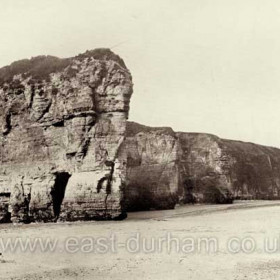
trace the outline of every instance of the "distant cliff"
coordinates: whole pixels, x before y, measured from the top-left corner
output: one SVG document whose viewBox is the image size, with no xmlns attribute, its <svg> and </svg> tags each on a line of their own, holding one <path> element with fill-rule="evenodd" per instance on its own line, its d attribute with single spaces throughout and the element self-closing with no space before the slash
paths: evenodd
<svg viewBox="0 0 280 280">
<path fill-rule="evenodd" d="M 170 128 L 155 128 L 143 126 L 129 121 L 127 129 L 127 141 L 128 158 L 127 181 L 126 198 L 128 209 L 133 210 L 156 208 L 154 209 L 166 209 L 173 208 L 177 202 L 186 203 L 194 203 L 198 202 L 209 203 L 230 203 L 235 199 L 280 199 L 280 150 L 275 148 L 237 141 L 225 140 L 213 135 L 201 133 L 188 133 L 180 132 L 176 133 Z"/>
<path fill-rule="evenodd" d="M 107 49 L 95 49 L 72 58 L 62 59 L 50 56 L 42 56 L 18 61 L 0 69 L 0 221 L 26 222 L 35 221 L 53 221 L 58 219 L 71 220 L 106 219 L 124 217 L 123 200 L 123 189 L 126 171 L 126 153 L 123 147 L 130 100 L 132 92 L 132 78 L 122 59 Z"/>
</svg>

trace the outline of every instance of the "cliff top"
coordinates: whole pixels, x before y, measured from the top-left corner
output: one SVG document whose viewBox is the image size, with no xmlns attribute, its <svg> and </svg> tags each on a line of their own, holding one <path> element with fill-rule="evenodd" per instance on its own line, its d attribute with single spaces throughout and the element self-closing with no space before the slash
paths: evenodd
<svg viewBox="0 0 280 280">
<path fill-rule="evenodd" d="M 122 67 L 127 68 L 123 60 L 109 49 L 103 48 L 99 48 L 92 50 L 87 50 L 86 52 L 70 58 L 60 58 L 53 56 L 45 55 L 33 57 L 30 59 L 24 59 L 16 61 L 7 66 L 0 68 L 0 86 L 4 84 L 12 81 L 15 75 L 21 74 L 25 77 L 33 76 L 31 77 L 35 79 L 43 80 L 48 78 L 49 74 L 61 71 L 69 65 L 73 59 L 82 60 L 88 57 L 100 60 L 112 60 L 117 62 Z"/>
<path fill-rule="evenodd" d="M 225 139 L 219 137 L 213 134 L 206 133 L 192 132 L 174 132 L 172 128 L 168 127 L 151 127 L 139 124 L 135 122 L 127 122 L 127 136 L 130 137 L 136 136 L 135 135 L 140 132 L 148 133 L 155 132 L 160 132 L 164 134 L 168 134 L 175 135 L 181 140 L 179 141 L 189 140 L 193 139 L 195 141 L 206 137 L 220 143 L 218 144 L 222 146 L 226 149 L 234 153 L 255 154 L 264 154 L 268 153 L 271 155 L 279 156 L 280 152 L 280 149 L 275 147 L 266 146 L 249 142 L 235 140 Z"/>
<path fill-rule="evenodd" d="M 130 121 L 128 122 L 127 123 L 127 129 L 126 133 L 127 137 L 132 137 L 139 133 L 139 132 L 143 132 L 147 133 L 152 132 L 160 132 L 164 134 L 168 134 L 174 136 L 175 136 L 175 133 L 172 128 L 168 127 L 151 127 L 140 124 L 135 122 Z"/>
</svg>

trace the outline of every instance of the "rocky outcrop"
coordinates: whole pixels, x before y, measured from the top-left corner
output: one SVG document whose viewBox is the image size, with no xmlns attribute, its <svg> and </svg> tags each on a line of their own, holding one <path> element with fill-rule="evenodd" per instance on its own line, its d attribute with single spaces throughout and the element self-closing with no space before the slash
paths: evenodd
<svg viewBox="0 0 280 280">
<path fill-rule="evenodd" d="M 171 128 L 155 128 L 147 127 L 134 123 L 129 123 L 127 133 L 128 158 L 126 200 L 129 210 L 150 209 L 168 209 L 173 208 L 176 202 L 187 203 L 230 203 L 235 199 L 280 199 L 280 150 L 275 148 L 237 141 L 225 140 L 213 135 L 200 133 L 186 133 L 182 132 L 174 133 Z"/>
<path fill-rule="evenodd" d="M 226 140 L 210 134 L 174 132 L 171 128 L 153 128 L 133 123 L 127 123 L 130 99 L 132 92 L 132 78 L 122 59 L 107 49 L 96 49 L 77 56 L 73 58 L 63 59 L 47 56 L 36 57 L 29 60 L 22 60 L 0 69 L 0 222 L 20 222 L 68 220 L 115 219 L 124 218 L 127 210 L 171 209 L 178 203 L 231 203 L 235 198 L 248 199 L 280 199 L 280 150 L 250 143 Z"/>
<path fill-rule="evenodd" d="M 177 138 L 174 132 L 171 128 L 151 128 L 135 123 L 129 122 L 127 126 L 127 136 L 126 140 L 127 158 L 128 170 L 127 168 L 126 201 L 126 206 L 129 211 L 156 209 L 168 209 L 173 208 L 178 201 L 179 168 L 177 160 L 178 158 L 178 143 Z"/>
<path fill-rule="evenodd" d="M 0 221 L 26 222 L 33 221 L 53 221 L 59 218 L 65 220 L 107 219 L 122 218 L 125 214 L 123 206 L 123 189 L 126 171 L 126 153 L 124 147 L 124 140 L 132 87 L 131 76 L 122 59 L 107 49 L 98 49 L 67 59 L 59 59 L 55 57 L 43 56 L 17 62 L 0 69 L 0 211 Z"/>
<path fill-rule="evenodd" d="M 223 140 L 221 142 L 221 148 L 224 152 L 224 161 L 225 167 L 228 171 L 228 178 L 235 198 L 252 199 L 280 199 L 280 150 L 276 148 L 253 144 L 254 143 L 246 143 L 239 141 Z"/>
<path fill-rule="evenodd" d="M 202 203 L 231 203 L 233 199 L 232 187 L 230 179 L 231 162 L 233 159 L 226 154 L 226 149 L 220 144 L 224 141 L 213 135 L 200 133 L 176 133 L 180 147 L 179 157 L 178 158 L 180 174 L 180 185 L 184 190 L 184 194 L 182 198 L 182 203 L 193 203 L 197 202 Z"/>
<path fill-rule="evenodd" d="M 231 201 L 233 199 L 280 199 L 280 150 L 276 148 L 268 147 L 251 143 L 222 139 L 214 135 L 194 133 L 177 133 L 178 138 L 182 149 L 183 155 L 181 158 L 181 165 L 184 169 L 181 173 L 181 177 L 188 178 L 184 187 L 190 187 L 193 191 L 196 200 L 201 201 L 222 203 Z"/>
</svg>

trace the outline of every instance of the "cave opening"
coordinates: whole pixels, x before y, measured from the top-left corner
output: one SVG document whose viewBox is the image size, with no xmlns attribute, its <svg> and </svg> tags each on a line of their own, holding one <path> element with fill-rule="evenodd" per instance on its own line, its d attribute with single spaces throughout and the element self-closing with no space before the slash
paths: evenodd
<svg viewBox="0 0 280 280">
<path fill-rule="evenodd" d="M 10 223 L 11 221 L 11 212 L 9 210 L 10 199 L 11 193 L 5 192 L 4 193 L 0 193 L 0 223 Z"/>
<path fill-rule="evenodd" d="M 194 179 L 192 178 L 187 178 L 184 182 L 184 203 L 190 203 L 194 204 L 196 201 L 196 199 L 194 195 L 195 183 Z"/>
<path fill-rule="evenodd" d="M 62 173 L 57 173 L 55 174 L 56 178 L 55 179 L 55 183 L 52 192 L 51 192 L 53 204 L 53 209 L 56 220 L 59 216 L 61 211 L 61 207 L 65 194 L 66 187 L 70 177 L 72 176 L 69 173 L 65 172 L 60 172 Z"/>
</svg>

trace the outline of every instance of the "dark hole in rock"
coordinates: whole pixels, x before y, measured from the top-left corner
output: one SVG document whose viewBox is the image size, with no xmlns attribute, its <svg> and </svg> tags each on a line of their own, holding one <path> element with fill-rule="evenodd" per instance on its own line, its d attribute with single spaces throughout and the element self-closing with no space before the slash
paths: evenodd
<svg viewBox="0 0 280 280">
<path fill-rule="evenodd" d="M 107 196 L 109 194 L 111 194 L 111 178 L 109 177 L 105 177 L 101 178 L 98 182 L 97 187 L 97 193 L 100 193 L 102 190 L 106 192 Z"/>
<path fill-rule="evenodd" d="M 64 120 L 60 120 L 58 121 L 53 123 L 53 126 L 58 127 L 63 127 L 64 125 Z"/>
<path fill-rule="evenodd" d="M 97 193 L 100 193 L 103 188 L 104 181 L 105 182 L 109 181 L 108 180 L 108 178 L 106 177 L 101 178 L 98 182 L 97 187 Z"/>
<path fill-rule="evenodd" d="M 62 173 L 58 173 L 54 174 L 56 175 L 55 183 L 53 189 L 51 193 L 53 202 L 53 209 L 55 217 L 58 218 L 60 214 L 61 209 L 61 205 L 63 201 L 67 184 L 71 176 L 69 173 L 65 172 L 60 172 Z"/>
<path fill-rule="evenodd" d="M 0 193 L 0 223 L 7 223 L 11 222 L 11 213 L 9 212 L 10 196 L 12 194 L 4 192 L 6 193 Z"/>
<path fill-rule="evenodd" d="M 10 193 L 6 192 L 2 192 L 4 193 L 0 193 L 0 200 L 2 199 L 6 200 L 4 199 L 9 199 L 10 197 Z"/>
<path fill-rule="evenodd" d="M 115 166 L 114 165 L 114 162 L 112 161 L 105 161 L 105 165 L 111 167 Z"/>
<path fill-rule="evenodd" d="M 193 205 L 196 201 L 196 199 L 193 193 L 194 192 L 195 184 L 193 179 L 192 179 L 189 178 L 184 181 L 184 188 L 185 192 L 184 203 L 193 203 Z"/>
<path fill-rule="evenodd" d="M 11 114 L 9 113 L 7 113 L 5 117 L 5 123 L 2 131 L 3 135 L 7 135 L 10 131 L 12 127 L 11 126 Z"/>
</svg>

